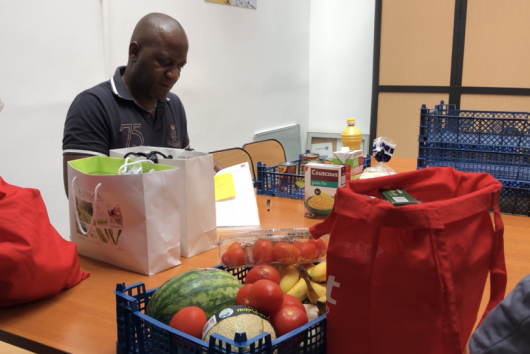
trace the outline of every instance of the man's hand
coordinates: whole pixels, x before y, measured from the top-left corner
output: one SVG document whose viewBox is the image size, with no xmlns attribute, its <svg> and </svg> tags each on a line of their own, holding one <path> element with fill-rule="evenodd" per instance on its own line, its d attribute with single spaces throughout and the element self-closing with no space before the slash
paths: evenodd
<svg viewBox="0 0 530 354">
<path fill-rule="evenodd" d="M 214 174 L 215 174 L 224 168 L 221 164 L 215 161 L 214 162 Z"/>
</svg>

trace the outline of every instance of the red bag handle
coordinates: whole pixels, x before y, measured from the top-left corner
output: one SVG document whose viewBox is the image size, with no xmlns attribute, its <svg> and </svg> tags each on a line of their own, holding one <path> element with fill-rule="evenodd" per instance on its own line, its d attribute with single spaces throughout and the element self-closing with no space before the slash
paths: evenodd
<svg viewBox="0 0 530 354">
<path fill-rule="evenodd" d="M 504 299 L 505 295 L 507 280 L 507 276 L 504 253 L 504 240 L 503 236 L 504 232 L 504 226 L 500 212 L 499 205 L 500 190 L 493 193 L 492 208 L 494 212 L 494 217 L 495 231 L 490 263 L 490 299 L 479 324 L 480 325 L 486 316 L 498 303 Z"/>
<path fill-rule="evenodd" d="M 442 334 L 443 335 L 444 351 L 449 354 L 461 353 L 463 348 L 460 338 L 460 329 L 457 316 L 456 305 L 456 298 L 451 265 L 447 248 L 445 226 L 441 220 L 437 209 L 424 209 L 431 223 L 431 242 L 434 247 L 434 257 L 437 270 L 442 291 L 444 304 Z"/>
</svg>

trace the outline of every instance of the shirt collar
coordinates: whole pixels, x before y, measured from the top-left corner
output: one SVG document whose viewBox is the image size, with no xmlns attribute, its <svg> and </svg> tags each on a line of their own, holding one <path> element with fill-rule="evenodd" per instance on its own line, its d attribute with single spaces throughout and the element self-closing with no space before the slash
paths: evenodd
<svg viewBox="0 0 530 354">
<path fill-rule="evenodd" d="M 125 71 L 126 66 L 121 66 L 116 69 L 114 76 L 110 79 L 111 89 L 114 95 L 118 96 L 118 97 L 136 102 L 132 96 L 127 89 L 124 83 L 123 84 L 122 76 Z M 170 100 L 167 96 L 165 102 Z M 165 103 L 162 101 L 158 100 L 159 103 Z"/>
</svg>

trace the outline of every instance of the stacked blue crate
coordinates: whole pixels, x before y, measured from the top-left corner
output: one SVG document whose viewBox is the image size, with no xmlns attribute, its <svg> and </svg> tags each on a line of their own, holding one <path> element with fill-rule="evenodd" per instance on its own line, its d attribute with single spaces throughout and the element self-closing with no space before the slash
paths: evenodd
<svg viewBox="0 0 530 354">
<path fill-rule="evenodd" d="M 457 110 L 455 105 L 445 105 L 443 100 L 440 105 L 436 105 L 434 109 L 429 109 L 422 104 L 420 119 L 419 148 L 417 169 L 436 166 L 450 166 L 464 172 L 487 172 L 502 182 L 503 186 L 499 203 L 502 213 L 530 216 L 530 121 L 528 112 L 509 112 Z"/>
</svg>

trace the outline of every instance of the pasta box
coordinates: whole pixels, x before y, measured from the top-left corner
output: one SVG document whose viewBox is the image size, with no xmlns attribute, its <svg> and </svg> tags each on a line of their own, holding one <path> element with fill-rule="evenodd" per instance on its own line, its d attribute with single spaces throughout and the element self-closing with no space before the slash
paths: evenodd
<svg viewBox="0 0 530 354">
<path fill-rule="evenodd" d="M 334 198 L 337 188 L 346 186 L 346 167 L 342 165 L 319 164 L 315 163 L 305 165 L 305 183 L 304 206 L 304 217 L 313 218 L 319 216 L 325 217 L 330 214 L 334 204 Z"/>
</svg>

